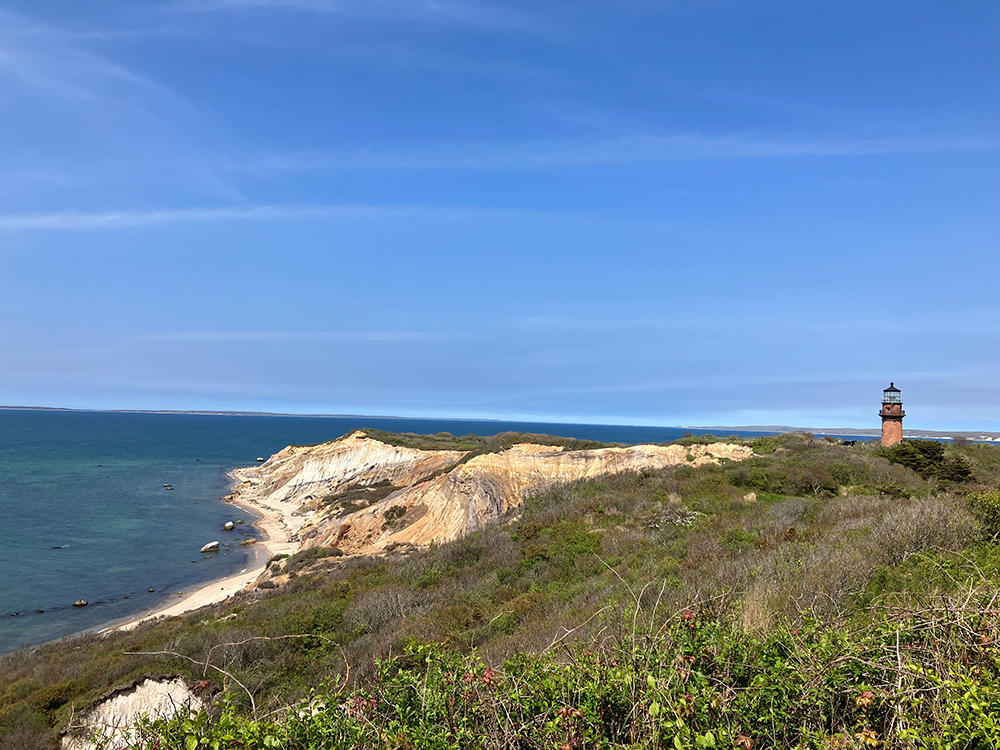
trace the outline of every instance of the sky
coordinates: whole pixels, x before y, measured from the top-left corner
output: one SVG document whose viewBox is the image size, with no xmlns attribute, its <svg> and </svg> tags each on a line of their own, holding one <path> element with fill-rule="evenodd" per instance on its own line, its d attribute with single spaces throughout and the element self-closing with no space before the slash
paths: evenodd
<svg viewBox="0 0 1000 750">
<path fill-rule="evenodd" d="M 0 11 L 0 404 L 105 409 L 233 410 L 670 425 L 784 424 L 813 427 L 877 427 L 882 388 L 897 383 L 912 428 L 1000 430 L 1000 44 L 1000 3 L 864 2 L 809 0 L 662 0 L 494 2 L 487 0 L 100 0 L 78 3 L 3 0 Z"/>
</svg>

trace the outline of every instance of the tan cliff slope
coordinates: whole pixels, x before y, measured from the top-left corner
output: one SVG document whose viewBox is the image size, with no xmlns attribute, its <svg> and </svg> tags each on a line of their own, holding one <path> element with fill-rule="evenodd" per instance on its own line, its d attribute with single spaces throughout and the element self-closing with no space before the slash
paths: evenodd
<svg viewBox="0 0 1000 750">
<path fill-rule="evenodd" d="M 656 469 L 677 465 L 697 466 L 722 460 L 742 461 L 753 454 L 748 446 L 724 443 L 686 446 L 647 445 L 567 451 L 561 447 L 522 443 L 501 452 L 479 455 L 459 464 L 467 454 L 457 451 L 427 451 L 387 445 L 358 431 L 338 440 L 313 447 L 288 447 L 261 465 L 232 472 L 238 483 L 230 499 L 284 515 L 281 529 L 265 529 L 273 539 L 276 533 L 298 548 L 337 547 L 351 555 L 379 554 L 388 550 L 452 541 L 491 524 L 511 519 L 519 512 L 525 498 L 554 485 L 616 473 Z"/>
<path fill-rule="evenodd" d="M 229 500 L 259 508 L 265 515 L 258 524 L 271 539 L 270 547 L 276 551 L 295 551 L 301 541 L 300 530 L 307 521 L 324 519 L 324 499 L 353 487 L 364 488 L 381 485 L 403 488 L 456 464 L 466 453 L 459 451 L 425 451 L 389 445 L 366 437 L 364 433 L 356 432 L 341 439 L 313 446 L 290 446 L 271 456 L 264 464 L 231 471 L 236 484 Z"/>
</svg>

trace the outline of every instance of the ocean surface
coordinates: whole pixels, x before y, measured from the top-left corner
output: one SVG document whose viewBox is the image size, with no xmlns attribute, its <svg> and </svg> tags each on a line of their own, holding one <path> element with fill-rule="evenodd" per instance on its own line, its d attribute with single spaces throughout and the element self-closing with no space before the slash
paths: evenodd
<svg viewBox="0 0 1000 750">
<path fill-rule="evenodd" d="M 692 430 L 647 427 L 350 417 L 300 417 L 114 413 L 0 409 L 0 652 L 55 639 L 144 613 L 206 582 L 238 572 L 254 563 L 255 547 L 237 544 L 252 530 L 253 515 L 220 501 L 229 488 L 228 469 L 253 464 L 257 456 L 267 457 L 290 444 L 313 444 L 334 439 L 356 428 L 375 428 L 398 432 L 492 435 L 504 431 L 543 433 L 610 442 L 662 442 L 676 439 Z M 228 543 L 220 555 L 203 556 L 199 548 L 214 539 Z M 227 520 L 244 520 L 233 535 L 221 529 Z M 79 598 L 89 601 L 88 607 L 72 607 Z"/>
</svg>

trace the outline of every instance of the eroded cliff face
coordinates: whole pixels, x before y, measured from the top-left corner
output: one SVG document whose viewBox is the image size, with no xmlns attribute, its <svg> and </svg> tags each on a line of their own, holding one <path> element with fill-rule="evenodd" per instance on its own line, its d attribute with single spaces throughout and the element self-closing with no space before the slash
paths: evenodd
<svg viewBox="0 0 1000 750">
<path fill-rule="evenodd" d="M 168 719 L 180 709 L 198 711 L 206 707 L 206 703 L 180 678 L 169 680 L 156 680 L 147 678 L 140 683 L 118 691 L 97 703 L 81 716 L 76 717 L 62 741 L 62 750 L 96 750 L 99 746 L 103 750 L 127 750 L 137 746 L 134 728 L 141 716 Z"/>
<path fill-rule="evenodd" d="M 357 432 L 343 439 L 315 447 L 286 449 L 261 466 L 240 470 L 236 475 L 242 480 L 233 497 L 238 501 L 270 507 L 282 506 L 301 520 L 288 523 L 293 539 L 303 547 L 339 547 L 345 554 L 368 555 L 409 546 L 418 547 L 455 540 L 487 525 L 503 522 L 517 515 L 526 497 L 557 484 L 622 472 L 659 469 L 675 465 L 697 466 L 725 459 L 739 462 L 753 454 L 748 446 L 722 443 L 690 446 L 640 446 L 564 452 L 561 447 L 522 443 L 502 452 L 477 456 L 455 467 L 465 454 L 453 451 L 426 451 L 388 446 Z"/>
<path fill-rule="evenodd" d="M 443 475 L 398 491 L 364 509 L 335 518 L 315 519 L 304 531 L 307 546 L 335 546 L 350 554 L 373 554 L 401 545 L 423 546 L 451 541 L 484 527 L 514 517 L 521 508 L 526 497 L 555 485 L 604 475 L 684 464 L 697 466 L 724 458 L 740 461 L 753 453 L 748 447 L 724 444 L 686 447 L 641 446 L 565 452 L 559 447 L 520 443 L 503 452 L 478 456 Z"/>
<path fill-rule="evenodd" d="M 229 499 L 260 508 L 265 514 L 258 524 L 272 540 L 271 546 L 275 551 L 294 552 L 301 541 L 300 530 L 315 515 L 320 522 L 343 504 L 330 506 L 330 498 L 350 488 L 372 488 L 372 498 L 384 497 L 386 488 L 405 488 L 454 465 L 466 455 L 459 451 L 425 451 L 388 445 L 368 438 L 362 433 L 356 432 L 338 440 L 314 446 L 290 446 L 273 455 L 263 464 L 233 471 L 232 475 L 237 483 Z"/>
<path fill-rule="evenodd" d="M 423 478 L 457 463 L 466 453 L 457 451 L 425 451 L 389 445 L 369 438 L 359 431 L 338 440 L 313 446 L 288 446 L 261 465 L 233 471 L 233 476 L 254 486 L 256 491 L 265 494 L 274 501 L 300 503 L 319 496 L 333 494 L 351 486 L 365 486 L 387 481 L 397 486 L 409 486 Z"/>
</svg>

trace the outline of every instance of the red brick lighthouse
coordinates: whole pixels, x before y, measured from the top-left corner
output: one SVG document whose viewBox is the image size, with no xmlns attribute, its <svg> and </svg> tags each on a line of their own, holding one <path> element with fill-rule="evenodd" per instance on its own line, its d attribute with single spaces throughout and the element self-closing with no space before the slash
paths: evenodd
<svg viewBox="0 0 1000 750">
<path fill-rule="evenodd" d="M 905 414 L 903 410 L 900 390 L 890 383 L 890 387 L 883 391 L 882 409 L 879 413 L 882 420 L 882 426 L 881 445 L 886 446 L 891 446 L 903 441 L 902 421 Z"/>
</svg>

